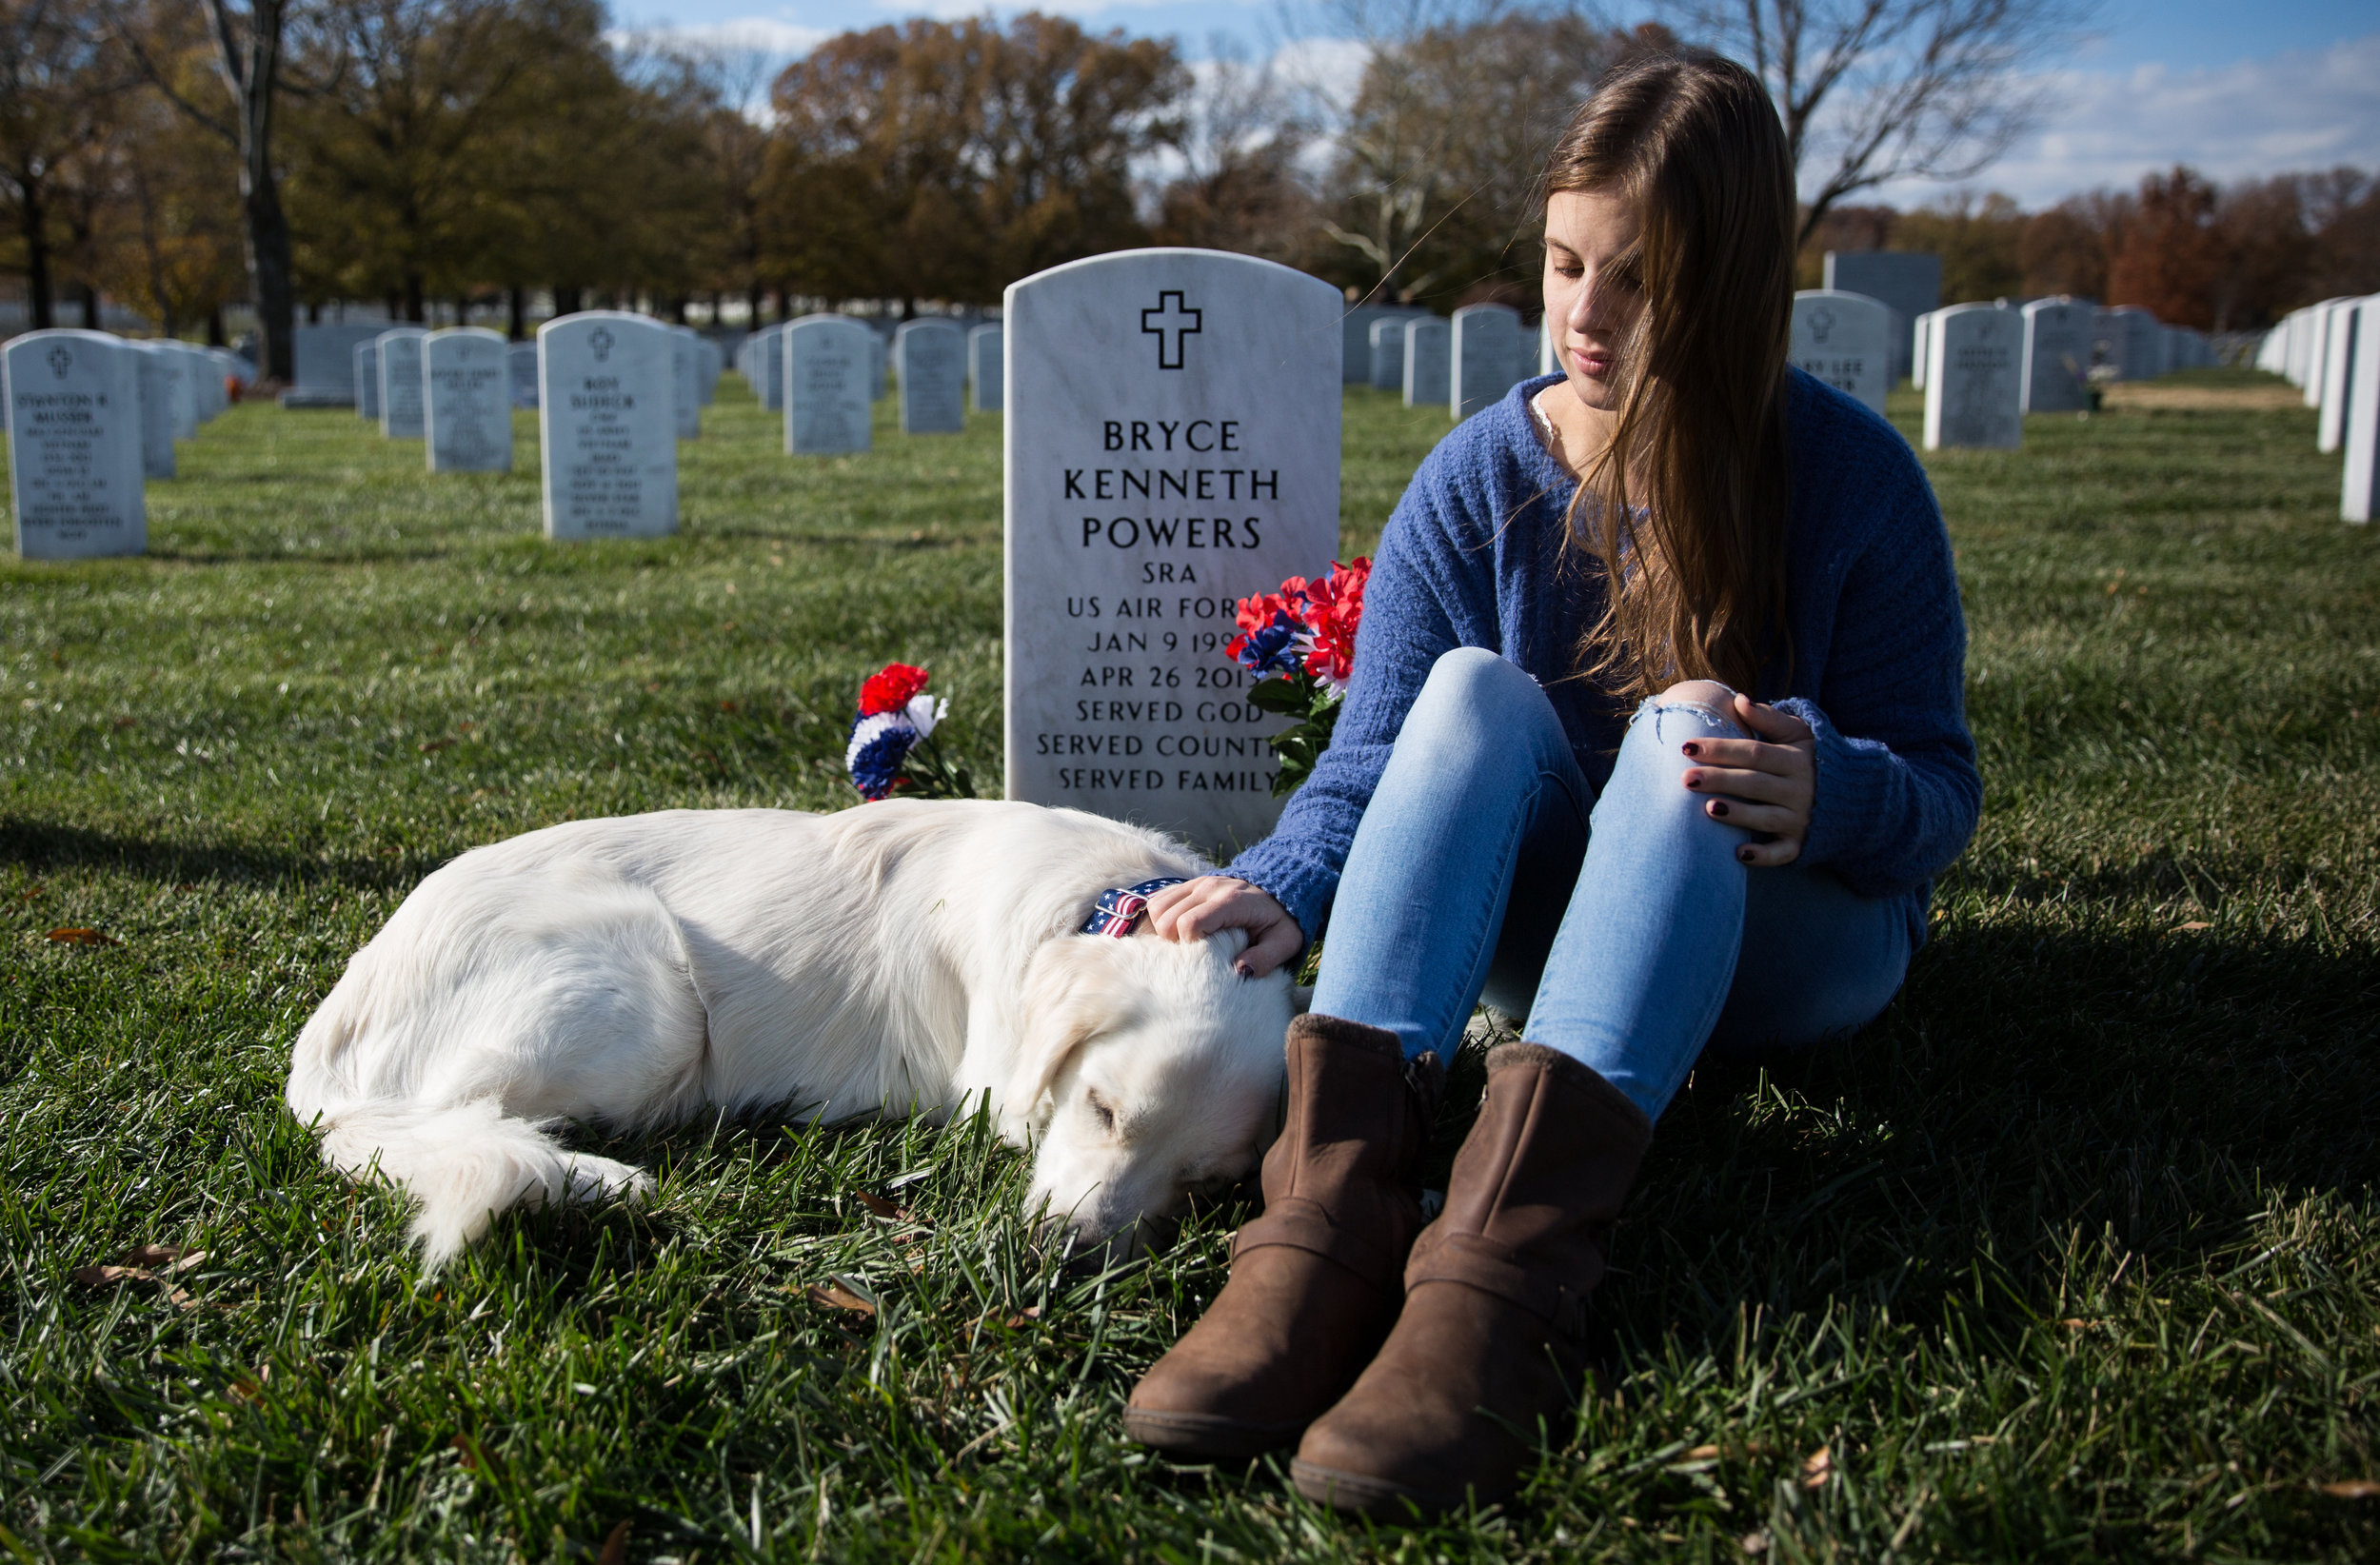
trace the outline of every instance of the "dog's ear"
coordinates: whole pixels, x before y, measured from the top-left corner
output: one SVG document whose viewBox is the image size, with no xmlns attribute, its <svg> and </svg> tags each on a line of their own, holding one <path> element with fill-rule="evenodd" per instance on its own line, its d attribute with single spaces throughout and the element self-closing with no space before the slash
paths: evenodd
<svg viewBox="0 0 2380 1565">
<path fill-rule="evenodd" d="M 1011 1119 L 1025 1120 L 1077 1052 L 1101 1030 L 1101 1011 L 1086 991 L 1092 985 L 1089 965 L 1101 953 L 1062 939 L 1044 948 L 1029 974 L 1022 996 L 1020 1048 L 1009 1077 L 1003 1110 Z"/>
</svg>

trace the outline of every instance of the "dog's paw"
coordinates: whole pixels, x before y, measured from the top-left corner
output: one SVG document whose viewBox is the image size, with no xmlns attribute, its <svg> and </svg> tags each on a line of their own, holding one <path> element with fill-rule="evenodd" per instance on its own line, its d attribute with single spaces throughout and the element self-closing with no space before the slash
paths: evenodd
<svg viewBox="0 0 2380 1565">
<path fill-rule="evenodd" d="M 591 1202 L 611 1198 L 639 1205 L 658 1188 L 652 1176 L 643 1169 L 618 1161 L 585 1154 L 573 1154 L 566 1159 L 569 1200 L 576 1202 Z"/>
</svg>

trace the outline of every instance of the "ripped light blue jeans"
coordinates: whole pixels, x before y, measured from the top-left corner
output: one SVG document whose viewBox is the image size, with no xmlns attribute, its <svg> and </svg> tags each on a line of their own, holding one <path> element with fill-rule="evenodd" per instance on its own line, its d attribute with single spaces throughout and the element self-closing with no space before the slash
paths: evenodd
<svg viewBox="0 0 2380 1565">
<path fill-rule="evenodd" d="M 1806 1043 L 1854 1029 L 1879 1013 L 1900 985 L 1912 951 L 1905 910 L 1897 900 L 1860 898 L 1821 868 L 1749 868 L 1734 857 L 1747 833 L 1703 813 L 1703 797 L 1683 787 L 1681 744 L 1693 739 L 1747 737 L 1717 710 L 1656 698 L 1637 709 L 1599 798 L 1581 775 L 1555 709 L 1530 676 L 1492 652 L 1465 647 L 1440 657 L 1412 707 L 1351 846 L 1327 930 L 1313 1009 L 1398 1032 L 1410 1056 L 1433 1049 L 1448 1060 L 1480 998 L 1525 1023 L 1524 1036 L 1595 1068 L 1656 1120 L 1706 1045 L 1724 1052 Z"/>
</svg>

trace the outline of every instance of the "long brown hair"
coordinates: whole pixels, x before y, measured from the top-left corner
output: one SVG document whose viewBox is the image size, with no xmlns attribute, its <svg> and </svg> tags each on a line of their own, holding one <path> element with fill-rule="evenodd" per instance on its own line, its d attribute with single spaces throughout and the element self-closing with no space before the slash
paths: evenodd
<svg viewBox="0 0 2380 1565">
<path fill-rule="evenodd" d="M 1578 672 L 1624 697 L 1643 697 L 1684 678 L 1713 678 L 1753 694 L 1772 654 L 1792 660 L 1785 620 L 1788 476 L 1785 387 L 1796 215 L 1794 175 L 1778 118 L 1761 83 L 1740 65 L 1705 51 L 1678 51 L 1638 58 L 1615 67 L 1573 118 L 1549 158 L 1544 192 L 1593 191 L 1628 202 L 1641 223 L 1635 268 L 1645 307 L 1616 355 L 1621 400 L 1610 446 L 1584 476 L 1566 519 L 1571 543 L 1602 565 L 1607 608 L 1578 647 Z"/>
</svg>

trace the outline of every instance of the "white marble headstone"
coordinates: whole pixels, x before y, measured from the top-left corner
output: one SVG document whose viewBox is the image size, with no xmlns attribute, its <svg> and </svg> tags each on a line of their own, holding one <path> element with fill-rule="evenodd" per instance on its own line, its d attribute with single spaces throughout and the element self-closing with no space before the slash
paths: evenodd
<svg viewBox="0 0 2380 1565">
<path fill-rule="evenodd" d="M 700 438 L 702 397 L 700 339 L 690 328 L 674 326 L 664 326 L 671 340 L 676 439 L 685 440 Z"/>
<path fill-rule="evenodd" d="M 871 327 L 871 334 L 874 339 L 871 350 L 872 362 L 870 391 L 870 402 L 883 401 L 889 391 L 890 341 L 888 335 Z"/>
<path fill-rule="evenodd" d="M 0 370 L 6 378 L 11 497 L 19 556 L 28 559 L 66 559 L 142 553 L 146 545 L 142 414 L 137 350 L 109 334 L 76 329 L 43 329 L 18 336 L 0 348 Z"/>
<path fill-rule="evenodd" d="M 535 409 L 538 406 L 538 350 L 534 342 L 509 343 L 506 353 L 511 406 L 517 408 Z"/>
<path fill-rule="evenodd" d="M 2023 411 L 2043 413 L 2079 410 L 2088 406 L 2087 373 L 2091 366 L 2094 307 L 2067 298 L 2034 300 L 2022 307 L 2024 325 L 2023 365 L 2020 379 L 2023 394 Z"/>
<path fill-rule="evenodd" d="M 1408 406 L 1441 406 L 1450 405 L 1451 378 L 1450 361 L 1451 328 L 1446 321 L 1435 318 L 1422 318 L 1408 323 L 1405 339 L 1405 360 L 1401 384 L 1403 404 Z"/>
<path fill-rule="evenodd" d="M 1453 381 L 1450 398 L 1452 417 L 1458 422 L 1496 405 L 1515 382 L 1525 338 L 1519 313 L 1507 306 L 1480 303 L 1458 309 L 1453 317 L 1450 354 Z"/>
<path fill-rule="evenodd" d="M 1790 325 L 1789 362 L 1815 378 L 1854 397 L 1880 415 L 1884 412 L 1893 354 L 1891 309 L 1882 302 L 1863 295 L 1836 290 L 1802 290 L 1794 296 Z"/>
<path fill-rule="evenodd" d="M 193 402 L 193 426 L 202 426 L 219 415 L 227 406 L 222 385 L 221 372 L 206 347 L 186 343 L 179 346 L 188 366 L 188 383 Z"/>
<path fill-rule="evenodd" d="M 502 334 L 483 328 L 466 327 L 435 331 L 421 341 L 426 390 L 426 460 L 429 471 L 511 471 L 513 452 L 508 346 Z"/>
<path fill-rule="evenodd" d="M 979 412 L 1000 412 L 1003 410 L 1003 381 L 1004 356 L 1002 328 L 995 324 L 974 327 L 968 334 L 969 372 L 973 408 Z"/>
<path fill-rule="evenodd" d="M 944 321 L 920 320 L 903 323 L 896 335 L 902 430 L 909 435 L 962 432 L 964 425 L 964 332 L 957 325 Z"/>
<path fill-rule="evenodd" d="M 2323 382 L 2317 429 L 2317 451 L 2327 455 L 2340 449 L 2351 401 L 2352 365 L 2360 334 L 2362 299 L 2350 299 L 2331 307 L 2323 364 Z M 2169 348 L 2178 348 L 2181 345 L 2169 334 Z"/>
<path fill-rule="evenodd" d="M 144 476 L 150 479 L 172 479 L 176 473 L 175 426 L 171 382 L 174 362 L 171 354 L 157 345 L 127 344 L 134 351 L 141 407 L 142 452 Z"/>
<path fill-rule="evenodd" d="M 700 394 L 699 399 L 701 406 L 709 406 L 715 402 L 716 386 L 724 366 L 724 355 L 718 344 L 709 337 L 697 335 L 697 347 Z"/>
<path fill-rule="evenodd" d="M 1405 318 L 1391 318 L 1373 320 L 1368 332 L 1368 382 L 1374 388 L 1392 391 L 1401 389 L 1403 372 Z"/>
<path fill-rule="evenodd" d="M 352 403 L 360 397 L 354 378 L 355 363 L 352 350 L 358 343 L 372 341 L 388 328 L 387 323 L 297 324 L 292 334 L 292 359 L 295 389 L 328 403 Z"/>
<path fill-rule="evenodd" d="M 2344 522 L 2370 523 L 2380 506 L 2380 294 L 2362 301 L 2355 325 L 2355 347 L 2344 411 L 2342 444 L 2345 450 L 2341 514 Z"/>
<path fill-rule="evenodd" d="M 378 338 L 382 433 L 387 439 L 424 439 L 425 429 L 423 419 L 424 392 L 421 359 L 421 341 L 427 334 L 423 327 L 393 328 Z"/>
<path fill-rule="evenodd" d="M 1278 765 L 1265 738 L 1281 724 L 1246 703 L 1249 677 L 1224 658 L 1238 598 L 1327 571 L 1339 543 L 1342 298 L 1333 287 L 1271 262 L 1200 249 L 1124 251 L 1061 266 L 1010 286 L 1005 296 L 1007 412 L 1004 432 L 1006 618 L 1006 797 L 1081 809 L 1175 830 L 1201 848 L 1226 853 L 1264 836 L 1279 814 L 1269 789 Z"/>
<path fill-rule="evenodd" d="M 753 350 L 753 365 L 757 377 L 756 387 L 765 411 L 783 411 L 785 325 L 776 325 L 764 329 L 757 337 Z"/>
<path fill-rule="evenodd" d="M 2022 315 L 2016 310 L 1993 305 L 1965 304 L 1934 311 L 1930 328 L 1923 444 L 1926 449 L 1948 447 L 2017 447 L 2021 442 Z"/>
<path fill-rule="evenodd" d="M 798 455 L 863 452 L 871 449 L 872 405 L 868 395 L 872 367 L 872 329 L 855 318 L 837 314 L 815 314 L 793 322 L 784 334 L 787 385 L 783 395 L 785 452 Z"/>
<path fill-rule="evenodd" d="M 380 416 L 378 352 L 375 342 L 364 342 L 356 345 L 353 350 L 355 384 L 357 388 L 356 408 L 359 417 L 377 424 Z"/>
<path fill-rule="evenodd" d="M 555 540 L 663 536 L 675 531 L 678 512 L 673 351 L 667 330 L 648 318 L 624 312 L 590 311 L 548 321 L 538 330 L 543 503 L 546 536 Z"/>
</svg>

